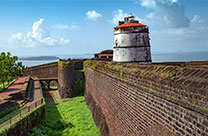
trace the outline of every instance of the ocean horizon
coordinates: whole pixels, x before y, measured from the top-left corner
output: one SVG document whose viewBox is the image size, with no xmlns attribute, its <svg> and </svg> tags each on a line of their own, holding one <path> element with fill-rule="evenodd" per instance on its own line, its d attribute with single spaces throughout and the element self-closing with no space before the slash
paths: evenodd
<svg viewBox="0 0 208 136">
<path fill-rule="evenodd" d="M 208 52 L 185 52 L 187 53 L 181 52 L 177 53 L 152 53 L 152 62 L 179 62 L 196 61 L 208 61 Z M 32 66 L 39 65 L 52 62 L 58 61 L 58 59 L 54 59 L 56 60 L 21 60 L 22 64 L 26 66 Z M 69 59 L 67 58 L 76 59 L 86 59 L 93 58 L 94 54 L 83 54 L 79 55 L 55 55 L 61 59 Z"/>
</svg>

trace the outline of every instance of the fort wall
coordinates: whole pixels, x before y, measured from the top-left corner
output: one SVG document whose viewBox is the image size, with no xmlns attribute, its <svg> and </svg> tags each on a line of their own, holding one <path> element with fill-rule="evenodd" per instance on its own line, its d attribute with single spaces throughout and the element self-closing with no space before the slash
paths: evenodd
<svg viewBox="0 0 208 136">
<path fill-rule="evenodd" d="M 34 66 L 29 67 L 24 70 L 24 76 L 30 75 L 33 76 L 40 78 L 57 78 L 58 76 L 58 62 L 54 62 L 50 63 Z M 83 61 L 85 60 L 81 59 L 76 59 L 74 60 L 67 60 L 69 61 L 73 61 L 74 63 L 74 70 L 82 70 L 83 68 Z"/>
<path fill-rule="evenodd" d="M 3 136 L 26 136 L 28 132 L 32 130 L 35 127 L 39 125 L 40 125 L 40 124 L 45 118 L 45 104 L 43 104 L 37 108 L 33 111 L 30 112 L 23 117 L 18 119 L 20 120 L 18 121 L 13 124 L 12 124 L 7 128 L 1 129 L 0 131 L 0 135 Z"/>
<path fill-rule="evenodd" d="M 169 65 L 156 64 L 150 65 L 143 65 L 135 63 L 121 63 L 87 60 L 84 64 L 86 82 L 85 95 L 87 104 L 91 110 L 96 124 L 100 128 L 102 135 L 118 136 L 139 135 L 169 136 L 184 135 L 190 136 L 197 135 L 207 136 L 208 132 L 208 85 L 208 69 L 205 67 L 200 67 Z"/>
<path fill-rule="evenodd" d="M 59 61 L 58 64 L 58 88 L 59 94 L 61 98 L 67 98 L 72 97 L 73 91 L 72 89 L 73 77 L 74 63 L 69 61 Z"/>
<path fill-rule="evenodd" d="M 58 62 L 56 62 L 40 65 L 29 67 L 24 71 L 24 75 L 29 75 L 40 78 L 44 79 L 44 81 L 48 79 L 48 80 L 53 79 L 53 78 L 58 79 L 58 84 L 59 96 L 60 94 L 61 98 L 66 98 L 75 96 L 79 94 L 84 91 L 85 80 L 84 77 L 84 72 L 82 71 L 83 67 L 83 59 L 74 59 L 72 60 L 62 60 Z M 53 84 L 56 85 L 57 85 L 57 84 Z"/>
<path fill-rule="evenodd" d="M 29 75 L 34 76 L 40 78 L 57 78 L 58 76 L 58 62 L 52 62 L 54 63 L 50 63 L 36 66 L 28 67 L 29 68 L 25 69 L 24 74 L 24 76 Z"/>
</svg>

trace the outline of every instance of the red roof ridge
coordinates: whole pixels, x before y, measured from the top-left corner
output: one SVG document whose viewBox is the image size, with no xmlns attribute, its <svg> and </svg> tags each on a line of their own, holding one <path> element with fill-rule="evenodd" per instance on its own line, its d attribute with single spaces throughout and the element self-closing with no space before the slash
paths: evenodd
<svg viewBox="0 0 208 136">
<path fill-rule="evenodd" d="M 140 27 L 145 27 L 146 25 L 139 23 L 130 22 L 126 23 L 119 25 L 113 28 L 117 28 L 130 27 L 137 27 L 135 26 Z"/>
</svg>

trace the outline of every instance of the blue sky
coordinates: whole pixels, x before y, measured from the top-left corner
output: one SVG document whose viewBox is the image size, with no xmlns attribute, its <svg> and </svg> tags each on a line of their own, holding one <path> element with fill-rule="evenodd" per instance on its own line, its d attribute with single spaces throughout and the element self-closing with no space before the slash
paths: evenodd
<svg viewBox="0 0 208 136">
<path fill-rule="evenodd" d="M 149 26 L 150 30 L 151 46 L 152 53 L 163 52 L 176 52 L 181 51 L 185 52 L 204 51 L 208 51 L 208 8 L 208 0 L 0 0 L 0 15 L 1 19 L 0 24 L 0 51 L 10 51 L 13 55 L 24 56 L 52 55 L 75 54 L 94 53 L 106 49 L 112 49 L 113 45 L 113 27 L 117 26 L 117 21 L 122 19 L 130 13 L 133 13 L 140 22 Z"/>
</svg>

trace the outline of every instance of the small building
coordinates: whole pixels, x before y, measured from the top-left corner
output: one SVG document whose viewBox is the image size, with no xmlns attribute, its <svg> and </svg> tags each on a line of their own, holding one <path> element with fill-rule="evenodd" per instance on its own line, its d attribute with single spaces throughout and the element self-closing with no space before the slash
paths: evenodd
<svg viewBox="0 0 208 136">
<path fill-rule="evenodd" d="M 113 57 L 113 61 L 120 62 L 138 62 L 142 64 L 151 64 L 152 61 L 151 60 L 150 45 L 149 30 L 147 26 L 143 24 L 139 23 L 139 21 L 134 19 L 134 16 L 130 14 L 130 16 L 124 18 L 124 21 L 119 21 L 119 25 L 115 27 L 114 28 L 114 42 Z"/>
<path fill-rule="evenodd" d="M 95 54 L 94 53 L 94 58 L 92 59 L 101 60 L 107 60 L 112 61 L 113 57 L 113 50 L 104 50 L 99 53 Z"/>
</svg>

